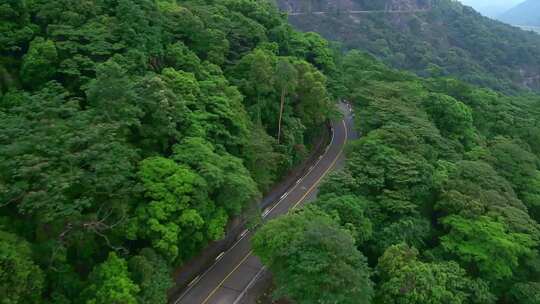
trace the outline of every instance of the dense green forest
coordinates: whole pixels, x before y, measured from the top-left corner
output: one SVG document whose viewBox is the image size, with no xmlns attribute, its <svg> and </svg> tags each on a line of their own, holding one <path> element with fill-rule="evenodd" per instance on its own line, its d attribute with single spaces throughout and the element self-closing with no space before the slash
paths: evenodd
<svg viewBox="0 0 540 304">
<path fill-rule="evenodd" d="M 228 222 L 251 206 L 294 166 L 303 160 L 324 130 L 324 122 L 335 115 L 334 100 L 342 97 L 354 103 L 357 129 L 364 136 L 348 145 L 346 168 L 326 178 L 317 200 L 306 208 L 265 224 L 254 237 L 252 248 L 273 273 L 276 297 L 285 297 L 299 304 L 328 303 L 433 304 L 438 303 L 507 304 L 538 304 L 540 300 L 540 96 L 520 90 L 526 85 L 538 89 L 537 82 L 523 83 L 523 76 L 539 70 L 540 40 L 536 34 L 526 33 L 486 19 L 452 1 L 442 0 L 428 13 L 384 21 L 367 17 L 353 42 L 394 66 L 412 70 L 429 78 L 391 69 L 365 53 L 353 51 L 343 55 L 317 34 L 296 32 L 272 4 L 262 0 L 0 0 L 0 296 L 0 304 L 37 303 L 149 303 L 165 303 L 173 270 L 201 252 L 208 243 L 223 237 Z M 451 75 L 498 90 L 492 91 L 443 76 Z M 357 2 L 378 10 L 382 2 L 364 0 Z M 427 43 L 413 33 L 427 33 L 433 40 Z M 405 31 L 392 31 L 397 22 Z M 425 24 L 439 24 L 428 31 Z"/>
<path fill-rule="evenodd" d="M 410 70 L 422 76 L 452 76 L 467 82 L 512 94 L 524 88 L 540 91 L 540 35 L 517 28 L 482 16 L 477 12 L 455 0 L 328 0 L 277 0 L 283 8 L 288 3 L 294 3 L 296 8 L 302 11 L 308 11 L 306 2 L 312 5 L 314 11 L 320 9 L 331 13 L 324 15 L 308 14 L 297 16 L 290 16 L 289 20 L 299 29 L 318 32 L 329 40 L 341 42 L 346 49 L 360 49 L 368 52 L 394 68 Z M 386 7 L 404 10 L 426 9 L 428 3 L 432 4 L 428 10 L 397 14 L 376 13 L 372 14 L 348 14 L 346 10 L 373 10 L 382 9 Z M 317 6 L 320 1 L 328 5 Z"/>
<path fill-rule="evenodd" d="M 493 91 L 476 87 L 448 78 L 419 78 L 415 75 L 390 69 L 369 55 L 352 50 L 338 66 L 342 72 L 346 99 L 353 101 L 356 112 L 356 128 L 364 136 L 348 145 L 346 168 L 328 177 L 320 190 L 318 199 L 304 209 L 269 223 L 259 230 L 253 241 L 254 250 L 274 274 L 277 297 L 285 296 L 300 304 L 320 303 L 434 304 L 439 303 L 488 304 L 493 303 L 540 304 L 540 95 L 529 95 L 509 97 Z"/>
<path fill-rule="evenodd" d="M 0 0 L 0 303 L 166 303 L 166 291 L 171 285 L 171 271 L 199 252 L 209 242 L 223 237 L 228 221 L 251 205 L 291 168 L 305 157 L 333 109 L 334 84 L 325 76 L 336 72 L 333 57 L 326 41 L 316 34 L 305 34 L 294 31 L 275 7 L 265 1 L 235 0 L 204 1 L 148 0 Z"/>
</svg>

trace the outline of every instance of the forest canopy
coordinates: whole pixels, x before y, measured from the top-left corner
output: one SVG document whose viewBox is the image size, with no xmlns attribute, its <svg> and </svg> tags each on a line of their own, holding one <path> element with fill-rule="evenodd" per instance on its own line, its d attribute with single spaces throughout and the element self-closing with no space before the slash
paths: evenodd
<svg viewBox="0 0 540 304">
<path fill-rule="evenodd" d="M 410 69 L 427 78 L 392 69 L 364 52 L 341 53 L 318 34 L 296 32 L 272 3 L 258 0 L 5 0 L 0 2 L 0 289 L 1 303 L 167 303 L 167 291 L 172 285 L 171 272 L 199 254 L 211 242 L 222 238 L 230 221 L 252 207 L 269 189 L 309 154 L 335 112 L 335 99 L 349 100 L 356 110 L 355 126 L 362 136 L 346 147 L 346 168 L 327 177 L 312 205 L 263 225 L 253 239 L 253 250 L 273 273 L 277 297 L 286 297 L 298 303 L 364 303 L 399 304 L 468 303 L 477 304 L 512 303 L 537 304 L 540 297 L 540 97 L 522 89 L 514 68 L 525 65 L 536 67 L 538 39 L 484 20 L 451 1 L 438 0 L 439 6 L 424 17 L 455 21 L 444 35 L 450 41 L 464 28 L 470 30 L 462 48 L 439 54 L 418 39 L 406 44 L 403 37 L 374 21 L 361 33 L 367 48 L 394 66 Z M 479 42 L 485 57 L 469 50 L 476 34 L 494 30 L 508 42 L 500 53 L 491 38 Z M 422 30 L 422 21 L 414 18 L 406 25 L 412 35 Z M 446 76 L 452 75 L 496 90 L 474 86 Z M 429 32 L 431 38 L 439 38 L 441 27 Z M 359 0 L 377 10 L 381 3 Z"/>
<path fill-rule="evenodd" d="M 305 34 L 294 31 L 274 6 L 264 1 L 240 0 L 210 1 L 142 0 L 97 1 L 58 0 L 0 1 L 0 205 L 0 289 L 4 303 L 166 303 L 166 291 L 171 285 L 170 271 L 199 253 L 209 242 L 223 238 L 228 221 L 253 204 L 276 182 L 307 155 L 324 128 L 324 123 L 332 112 L 335 92 L 327 75 L 335 73 L 334 55 L 326 41 L 316 34 Z"/>
<path fill-rule="evenodd" d="M 285 296 L 299 303 L 313 303 L 316 297 L 321 303 L 357 303 L 399 304 L 465 303 L 481 304 L 500 303 L 537 303 L 540 298 L 540 250 L 539 183 L 540 167 L 540 95 L 507 96 L 448 78 L 420 78 L 412 74 L 391 69 L 365 53 L 351 51 L 340 61 L 345 98 L 353 103 L 355 110 L 355 127 L 362 137 L 351 142 L 346 149 L 347 158 L 345 168 L 330 175 L 321 187 L 317 200 L 304 209 L 271 222 L 258 231 L 253 241 L 254 251 L 275 275 L 276 297 Z M 333 297 L 317 296 L 319 291 Z"/>
</svg>

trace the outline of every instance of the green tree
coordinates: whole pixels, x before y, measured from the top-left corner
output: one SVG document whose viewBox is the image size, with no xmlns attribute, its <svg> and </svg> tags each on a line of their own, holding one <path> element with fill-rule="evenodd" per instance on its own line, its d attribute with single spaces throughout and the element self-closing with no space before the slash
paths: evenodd
<svg viewBox="0 0 540 304">
<path fill-rule="evenodd" d="M 285 102 L 288 94 L 293 90 L 297 84 L 297 72 L 294 67 L 291 63 L 288 58 L 280 58 L 277 63 L 276 68 L 276 84 L 280 92 L 280 106 L 278 122 L 278 126 L 277 141 L 279 145 L 281 139 L 283 114 L 285 106 Z"/>
<path fill-rule="evenodd" d="M 190 166 L 193 170 L 203 177 L 206 183 L 208 192 L 220 209 L 225 210 L 231 215 L 237 215 L 245 206 L 258 198 L 259 194 L 257 186 L 244 166 L 241 160 L 227 153 L 220 153 L 211 143 L 200 137 L 190 137 L 184 139 L 182 142 L 174 146 L 173 151 L 174 152 L 173 159 L 182 164 Z M 223 234 L 221 233 L 215 237 L 219 238 Z"/>
<path fill-rule="evenodd" d="M 137 304 L 137 300 L 136 296 L 140 289 L 130 278 L 127 263 L 124 259 L 117 256 L 114 252 L 110 252 L 106 261 L 94 268 L 89 277 L 89 284 L 83 293 L 83 297 L 86 304 L 110 303 L 117 304 Z"/>
<path fill-rule="evenodd" d="M 109 61 L 98 66 L 96 71 L 97 77 L 88 84 L 87 97 L 87 101 L 94 110 L 98 119 L 108 123 L 116 123 L 126 128 L 138 127 L 139 123 L 138 117 L 142 114 L 140 109 L 135 103 L 135 93 L 133 89 L 133 85 L 126 72 L 120 65 L 113 61 Z"/>
<path fill-rule="evenodd" d="M 316 202 L 312 203 L 328 214 L 336 218 L 337 222 L 345 229 L 350 231 L 354 238 L 357 246 L 371 239 L 372 235 L 372 223 L 365 213 L 370 203 L 363 198 L 352 195 L 342 196 L 326 195 L 321 197 Z"/>
<path fill-rule="evenodd" d="M 449 136 L 453 136 L 459 139 L 463 139 L 467 136 L 471 136 L 470 134 L 472 130 L 473 121 L 472 110 L 466 105 L 450 96 L 442 94 L 431 94 L 425 98 L 424 105 L 427 112 L 434 121 L 440 131 L 444 134 Z"/>
<path fill-rule="evenodd" d="M 151 249 L 145 247 L 138 255 L 134 256 L 130 259 L 128 264 L 132 279 L 140 288 L 140 292 L 137 297 L 138 301 L 137 304 L 167 304 L 167 292 L 173 285 L 168 266 L 165 260 Z"/>
<path fill-rule="evenodd" d="M 449 233 L 441 237 L 441 245 L 444 250 L 456 256 L 465 267 L 476 273 L 480 274 L 492 282 L 509 278 L 519 265 L 520 259 L 528 257 L 534 253 L 534 247 L 538 243 L 531 236 L 526 234 L 509 232 L 505 224 L 495 221 L 488 217 L 484 216 L 473 219 L 467 219 L 460 216 L 450 216 L 442 220 L 442 223 L 449 229 Z"/>
<path fill-rule="evenodd" d="M 518 141 L 496 136 L 489 144 L 489 150 L 493 159 L 490 161 L 499 174 L 505 178 L 510 182 L 517 193 L 522 193 L 535 176 L 537 169 L 538 159 L 535 155 L 528 151 L 527 147 L 523 148 L 523 143 L 520 144 Z"/>
<path fill-rule="evenodd" d="M 30 43 L 29 50 L 23 58 L 23 62 L 21 68 L 21 80 L 28 88 L 35 88 L 52 79 L 56 72 L 56 66 L 58 58 L 57 50 L 53 41 L 44 39 L 39 36 Z"/>
<path fill-rule="evenodd" d="M 334 104 L 331 102 L 327 92 L 327 80 L 325 76 L 312 65 L 304 61 L 299 61 L 294 64 L 298 74 L 295 91 L 295 95 L 297 100 L 295 108 L 302 120 L 302 123 L 310 130 L 316 130 L 318 126 L 323 125 L 325 121 L 334 110 Z"/>
<path fill-rule="evenodd" d="M 524 283 L 518 283 L 511 287 L 509 299 L 515 303 L 526 304 L 533 304 L 540 303 L 540 283 L 536 282 L 528 282 Z"/>
<path fill-rule="evenodd" d="M 365 257 L 354 247 L 354 240 L 349 233 L 341 229 L 336 222 L 316 209 L 310 209 L 296 212 L 268 223 L 259 230 L 253 239 L 253 250 L 273 273 L 277 288 L 275 292 L 278 297 L 284 296 L 298 303 L 370 303 L 373 294 L 372 283 L 369 278 L 370 273 Z"/>
<path fill-rule="evenodd" d="M 41 303 L 41 295 L 45 286 L 43 271 L 32 261 L 32 252 L 29 243 L 10 233 L 0 231 L 0 293 L 3 295 L 0 303 L 4 304 L 33 303 Z"/>
<path fill-rule="evenodd" d="M 183 260 L 194 254 L 209 237 L 219 237 L 219 235 L 207 235 L 205 219 L 206 211 L 214 209 L 206 191 L 207 185 L 204 179 L 187 167 L 177 164 L 172 160 L 160 157 L 152 157 L 141 162 L 140 166 L 139 177 L 145 189 L 145 196 L 151 200 L 147 204 L 142 204 L 138 207 L 137 216 L 134 226 L 140 236 L 151 241 L 153 247 L 170 261 Z M 225 220 L 220 224 L 225 225 Z"/>
<path fill-rule="evenodd" d="M 456 262 L 426 263 L 418 260 L 418 251 L 414 248 L 402 244 L 389 247 L 379 260 L 377 271 L 382 281 L 377 292 L 376 302 L 387 304 L 397 303 L 402 304 L 470 303 L 486 304 L 495 303 L 495 298 L 489 291 L 487 284 L 479 280 L 474 280 L 466 276 L 466 272 Z"/>
</svg>

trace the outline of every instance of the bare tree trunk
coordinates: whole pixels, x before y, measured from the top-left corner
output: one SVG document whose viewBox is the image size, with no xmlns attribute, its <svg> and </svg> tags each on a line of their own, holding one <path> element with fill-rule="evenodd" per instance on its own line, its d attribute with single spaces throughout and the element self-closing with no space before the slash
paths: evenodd
<svg viewBox="0 0 540 304">
<path fill-rule="evenodd" d="M 284 106 L 286 94 L 286 90 L 287 89 L 283 88 L 281 94 L 280 111 L 279 115 L 278 128 L 278 132 L 277 141 L 278 145 L 280 143 L 281 133 L 282 115 L 283 117 Z"/>
</svg>

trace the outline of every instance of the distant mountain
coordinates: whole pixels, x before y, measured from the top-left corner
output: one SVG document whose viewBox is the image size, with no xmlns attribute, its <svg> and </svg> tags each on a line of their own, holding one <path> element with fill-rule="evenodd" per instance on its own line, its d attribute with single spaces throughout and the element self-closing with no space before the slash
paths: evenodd
<svg viewBox="0 0 540 304">
<path fill-rule="evenodd" d="M 498 19 L 502 21 L 510 24 L 526 26 L 540 26 L 540 0 L 528 0 L 516 6 L 500 16 Z"/>
<path fill-rule="evenodd" d="M 460 0 L 465 5 L 470 6 L 485 16 L 495 18 L 499 16 L 525 0 Z"/>
<path fill-rule="evenodd" d="M 327 39 L 340 42 L 347 49 L 361 49 L 370 53 L 393 67 L 412 71 L 423 76 L 453 76 L 472 83 L 506 92 L 512 92 L 524 88 L 540 91 L 540 35 L 482 16 L 472 8 L 454 0 L 277 0 L 281 9 L 288 12 L 290 22 L 296 27 L 304 31 L 318 32 Z"/>
</svg>

